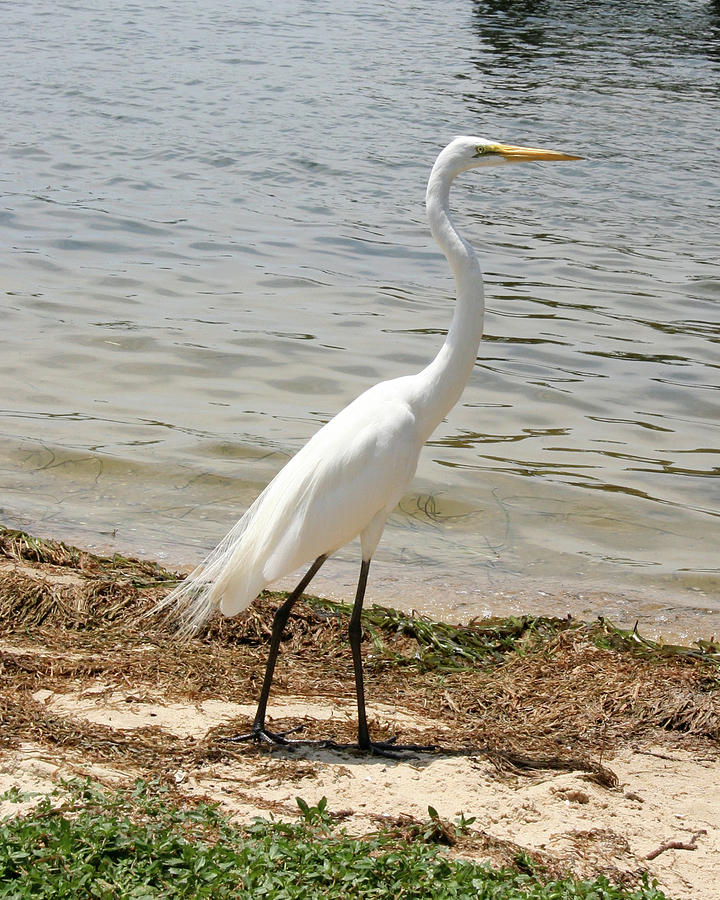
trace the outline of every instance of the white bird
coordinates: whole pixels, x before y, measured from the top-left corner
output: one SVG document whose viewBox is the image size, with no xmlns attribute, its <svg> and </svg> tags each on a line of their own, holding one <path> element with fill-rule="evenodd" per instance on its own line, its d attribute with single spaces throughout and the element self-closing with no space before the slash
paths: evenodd
<svg viewBox="0 0 720 900">
<path fill-rule="evenodd" d="M 572 160 L 581 158 L 556 151 L 508 145 L 476 137 L 458 136 L 439 153 L 427 185 L 426 208 L 432 234 L 447 259 L 456 281 L 457 302 L 447 338 L 434 359 L 419 373 L 389 380 L 371 387 L 325 424 L 273 479 L 231 531 L 198 567 L 158 605 L 180 621 L 180 634 L 194 634 L 218 608 L 228 618 L 245 610 L 268 584 L 311 562 L 308 572 L 275 614 L 268 661 L 257 713 L 250 733 L 241 737 L 271 743 L 289 744 L 286 733 L 272 733 L 265 726 L 266 708 L 282 633 L 292 607 L 327 558 L 359 535 L 361 546 L 361 570 L 348 631 L 354 666 L 358 713 L 358 745 L 361 750 L 390 755 L 399 749 L 418 749 L 371 741 L 366 718 L 361 653 L 361 612 L 370 563 L 386 521 L 413 479 L 422 446 L 458 400 L 474 366 L 483 329 L 484 299 L 482 271 L 472 248 L 458 232 L 449 213 L 449 191 L 454 178 L 469 169 L 534 160 Z"/>
</svg>

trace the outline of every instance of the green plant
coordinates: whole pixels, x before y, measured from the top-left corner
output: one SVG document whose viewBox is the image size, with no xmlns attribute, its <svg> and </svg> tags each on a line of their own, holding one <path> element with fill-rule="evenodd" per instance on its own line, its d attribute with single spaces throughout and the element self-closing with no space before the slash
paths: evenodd
<svg viewBox="0 0 720 900">
<path fill-rule="evenodd" d="M 645 880 L 634 890 L 614 885 L 602 877 L 591 882 L 572 879 L 546 880 L 536 874 L 491 868 L 467 860 L 453 859 L 436 846 L 384 832 L 362 840 L 332 827 L 325 800 L 313 807 L 299 802 L 303 821 L 296 823 L 257 821 L 247 829 L 233 826 L 214 805 L 181 803 L 159 784 L 139 783 L 129 792 L 111 792 L 88 782 L 73 782 L 38 802 L 32 813 L 0 821 L 0 899 L 19 900 L 87 898 L 140 900 L 192 898 L 290 900 L 311 897 L 321 900 L 519 900 L 666 900 L 664 893 Z M 430 809 L 430 824 L 437 825 L 441 817 Z"/>
<path fill-rule="evenodd" d="M 326 829 L 332 825 L 332 819 L 327 810 L 327 799 L 324 795 L 316 806 L 310 807 L 306 801 L 297 795 L 296 801 L 306 825 L 314 825 Z"/>
</svg>

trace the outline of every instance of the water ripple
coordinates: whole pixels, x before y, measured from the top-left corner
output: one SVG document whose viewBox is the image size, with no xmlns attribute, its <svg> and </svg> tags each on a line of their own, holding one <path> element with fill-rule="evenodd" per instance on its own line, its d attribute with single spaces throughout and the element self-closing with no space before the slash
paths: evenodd
<svg viewBox="0 0 720 900">
<path fill-rule="evenodd" d="M 475 131 L 519 142 L 560 146 L 586 156 L 586 163 L 564 167 L 513 167 L 457 181 L 452 197 L 458 224 L 478 250 L 486 271 L 487 331 L 468 390 L 422 458 L 415 489 L 393 517 L 380 555 L 453 571 L 465 587 L 516 578 L 663 588 L 684 603 L 720 605 L 717 595 L 720 289 L 717 247 L 720 20 L 716 3 L 645 5 L 451 0 L 442 4 L 248 2 L 239 10 L 211 0 L 201 8 L 187 0 L 126 8 L 108 3 L 52 7 L 11 1 L 1 5 L 6 173 L 1 179 L 5 297 L 1 354 L 3 515 L 62 534 L 81 521 L 133 553 L 143 546 L 193 559 L 214 543 L 285 459 L 342 405 L 374 381 L 420 369 L 436 351 L 450 323 L 453 289 L 445 261 L 429 237 L 423 211 L 424 181 L 438 147 L 454 133 Z"/>
</svg>

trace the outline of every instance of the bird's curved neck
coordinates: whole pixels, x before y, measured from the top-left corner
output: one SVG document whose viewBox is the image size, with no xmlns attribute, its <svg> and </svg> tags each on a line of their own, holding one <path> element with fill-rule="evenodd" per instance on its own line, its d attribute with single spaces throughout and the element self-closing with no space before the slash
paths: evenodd
<svg viewBox="0 0 720 900">
<path fill-rule="evenodd" d="M 456 172 L 443 165 L 442 153 L 432 171 L 428 184 L 426 202 L 428 218 L 433 236 L 446 257 L 455 278 L 457 297 L 457 303 L 447 337 L 437 356 L 420 374 L 421 389 L 417 411 L 419 423 L 428 436 L 458 400 L 473 368 L 482 334 L 484 314 L 484 300 L 481 270 L 473 249 L 460 235 L 452 220 L 449 210 L 449 191 Z"/>
</svg>

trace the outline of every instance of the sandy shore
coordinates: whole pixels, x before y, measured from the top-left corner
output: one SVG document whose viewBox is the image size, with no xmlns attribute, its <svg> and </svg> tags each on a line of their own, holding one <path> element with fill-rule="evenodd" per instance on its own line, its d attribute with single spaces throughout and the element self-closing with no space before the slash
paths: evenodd
<svg viewBox="0 0 720 900">
<path fill-rule="evenodd" d="M 269 598 L 239 622 L 183 647 L 137 616 L 168 589 L 165 577 L 151 564 L 101 559 L 50 544 L 31 544 L 6 531 L 0 544 L 0 793 L 12 787 L 43 794 L 68 775 L 88 775 L 109 783 L 159 776 L 181 795 L 211 797 L 243 823 L 258 815 L 295 818 L 297 795 L 312 804 L 327 796 L 329 808 L 353 834 L 428 818 L 428 805 L 447 820 L 475 817 L 469 833 L 450 851 L 509 865 L 521 849 L 554 872 L 607 876 L 629 884 L 646 870 L 672 898 L 716 900 L 720 893 L 720 692 L 717 666 L 695 656 L 637 653 L 597 640 L 597 632 L 579 628 L 523 638 L 523 652 L 494 650 L 486 666 L 464 671 L 411 665 L 419 652 L 406 633 L 377 630 L 383 641 L 366 640 L 369 712 L 374 733 L 437 744 L 438 750 L 395 761 L 306 744 L 292 750 L 227 742 L 227 736 L 246 730 L 252 716 L 266 647 Z M 303 606 L 284 646 L 270 708 L 273 726 L 304 724 L 307 738 L 353 739 L 354 716 L 349 659 L 342 640 L 343 624 L 335 613 Z M 14 814 L 28 806 L 7 800 L 0 803 L 0 814 Z"/>
</svg>

